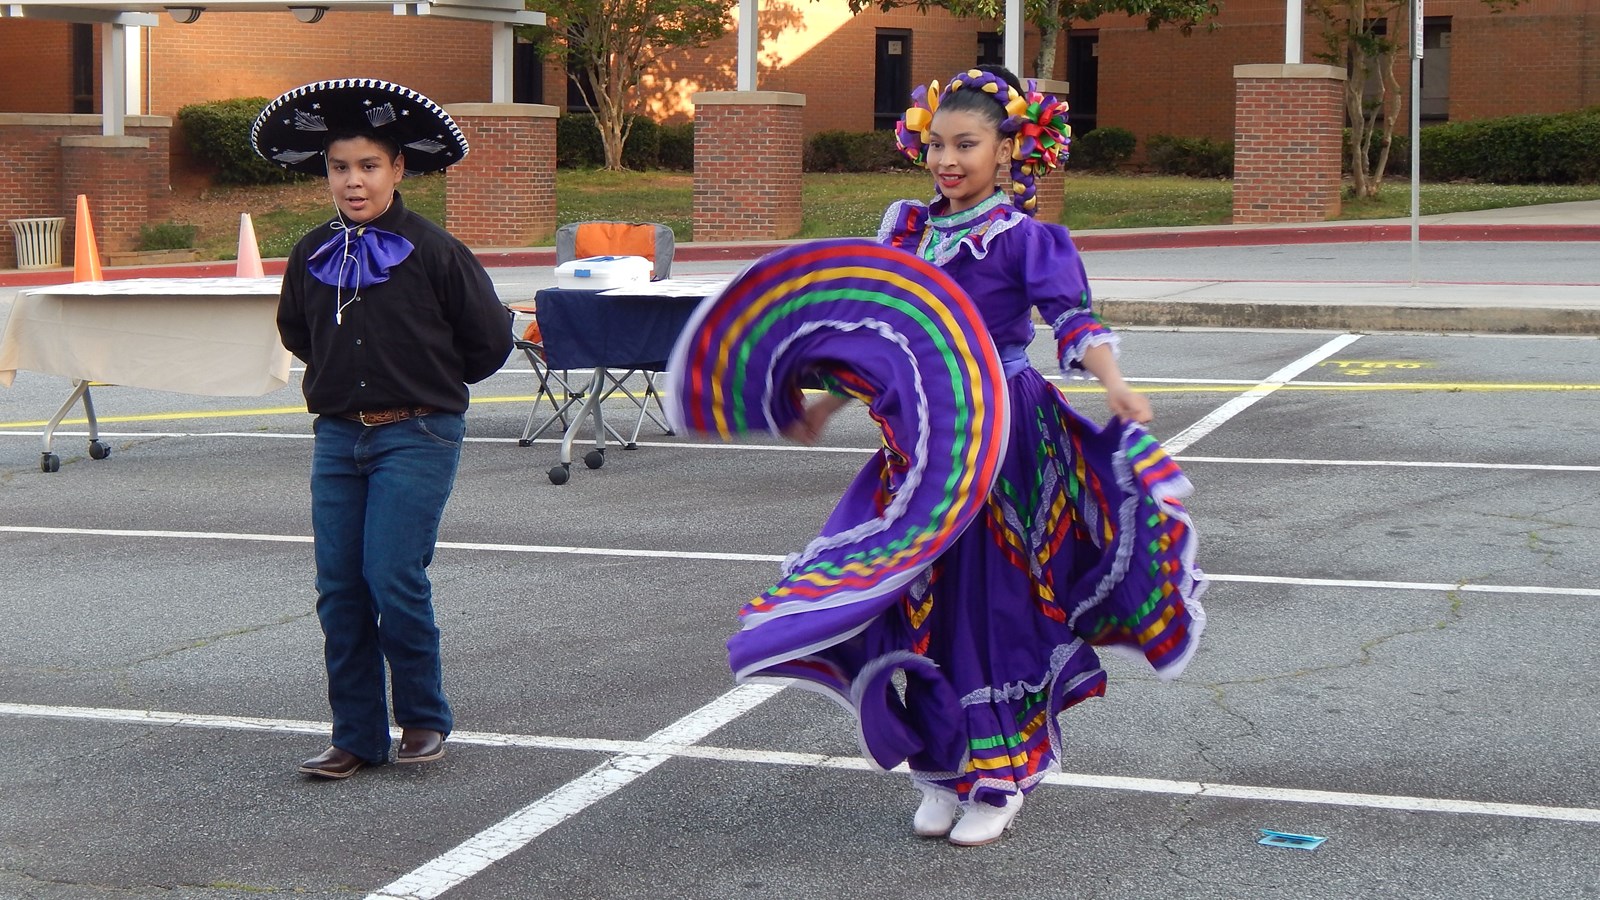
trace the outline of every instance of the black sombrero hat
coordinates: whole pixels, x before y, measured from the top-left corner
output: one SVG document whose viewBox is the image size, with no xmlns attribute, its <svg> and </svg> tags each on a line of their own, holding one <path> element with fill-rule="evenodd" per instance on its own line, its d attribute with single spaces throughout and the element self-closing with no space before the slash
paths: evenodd
<svg viewBox="0 0 1600 900">
<path fill-rule="evenodd" d="M 377 79 L 337 79 L 308 84 L 286 92 L 268 104 L 254 122 L 251 132 L 251 145 L 259 155 L 287 169 L 314 175 L 325 175 L 324 142 L 330 132 L 347 131 L 369 132 L 395 140 L 402 150 L 408 174 L 439 171 L 463 159 L 468 151 L 467 141 L 457 125 L 444 109 L 422 94 L 404 86 Z"/>
</svg>

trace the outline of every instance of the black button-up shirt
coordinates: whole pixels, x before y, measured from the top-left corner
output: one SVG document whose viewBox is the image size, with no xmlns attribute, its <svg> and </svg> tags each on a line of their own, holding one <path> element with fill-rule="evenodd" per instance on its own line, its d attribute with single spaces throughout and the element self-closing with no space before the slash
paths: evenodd
<svg viewBox="0 0 1600 900">
<path fill-rule="evenodd" d="M 405 237 L 415 248 L 406 259 L 391 268 L 388 280 L 353 291 L 340 292 L 309 274 L 306 258 L 336 233 L 334 219 L 299 240 L 289 257 L 281 291 L 277 325 L 285 347 L 307 364 L 303 384 L 309 412 L 321 414 L 373 411 L 405 406 L 430 406 L 446 412 L 465 412 L 469 402 L 467 386 L 496 372 L 512 350 L 511 313 L 500 303 L 489 277 L 470 250 L 437 225 L 406 209 L 397 192 L 391 208 L 367 225 Z"/>
</svg>

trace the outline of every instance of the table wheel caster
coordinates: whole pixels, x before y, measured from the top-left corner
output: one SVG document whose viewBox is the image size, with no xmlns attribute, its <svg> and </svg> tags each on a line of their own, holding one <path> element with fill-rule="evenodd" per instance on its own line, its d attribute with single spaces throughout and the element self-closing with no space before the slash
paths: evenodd
<svg viewBox="0 0 1600 900">
<path fill-rule="evenodd" d="M 567 482 L 570 477 L 570 463 L 562 463 L 551 468 L 548 473 L 549 480 L 555 485 L 561 485 Z"/>
<path fill-rule="evenodd" d="M 98 440 L 94 440 L 89 443 L 89 454 L 92 459 L 97 460 L 107 459 L 111 454 L 111 447 L 104 442 Z"/>
<path fill-rule="evenodd" d="M 604 465 L 605 459 L 605 453 L 603 449 L 594 449 L 585 454 L 584 459 L 584 464 L 590 469 L 599 469 Z"/>
<path fill-rule="evenodd" d="M 518 447 L 530 447 L 534 442 L 530 439 L 518 439 Z"/>
<path fill-rule="evenodd" d="M 60 463 L 59 456 L 51 452 L 46 452 L 41 455 L 40 466 L 41 472 L 46 473 L 55 473 L 59 471 Z"/>
</svg>

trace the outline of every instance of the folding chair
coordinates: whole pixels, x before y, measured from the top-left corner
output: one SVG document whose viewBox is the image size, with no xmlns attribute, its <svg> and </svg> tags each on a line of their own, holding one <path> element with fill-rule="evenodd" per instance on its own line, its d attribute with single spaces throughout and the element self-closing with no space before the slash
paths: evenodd
<svg viewBox="0 0 1600 900">
<path fill-rule="evenodd" d="M 652 281 L 669 278 L 675 247 L 675 238 L 671 229 L 663 224 L 610 221 L 590 221 L 560 226 L 556 234 L 556 259 L 558 265 L 573 259 L 610 255 L 642 256 L 652 263 Z M 629 370 L 619 375 L 606 369 L 598 400 L 602 402 L 619 392 L 638 407 L 640 412 L 629 438 L 625 440 L 608 426 L 615 438 L 629 448 L 636 446 L 639 433 L 647 416 L 668 435 L 674 433 L 665 420 L 665 411 L 654 382 L 655 371 Z M 636 374 L 644 379 L 643 389 L 637 394 L 625 382 Z M 655 402 L 655 412 L 649 408 L 652 398 Z"/>
<path fill-rule="evenodd" d="M 529 362 L 537 381 L 534 404 L 530 410 L 518 443 L 523 447 L 529 446 L 552 425 L 559 421 L 563 430 L 567 427 L 566 413 L 573 406 L 583 401 L 584 392 L 574 393 L 569 385 L 567 373 L 549 368 L 536 317 L 534 318 L 519 337 L 514 338 L 514 347 L 522 351 Z M 542 400 L 548 400 L 553 411 L 549 418 L 535 428 L 535 424 Z M 517 312 L 532 315 L 537 314 L 532 302 L 525 304 L 510 304 L 509 308 Z M 562 395 L 557 398 L 556 387 Z"/>
</svg>

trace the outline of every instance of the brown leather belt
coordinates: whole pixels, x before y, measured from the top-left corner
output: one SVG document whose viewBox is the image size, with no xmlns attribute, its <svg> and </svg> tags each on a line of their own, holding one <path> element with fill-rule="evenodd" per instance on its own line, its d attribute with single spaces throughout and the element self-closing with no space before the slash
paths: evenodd
<svg viewBox="0 0 1600 900">
<path fill-rule="evenodd" d="M 413 406 L 371 411 L 349 412 L 340 414 L 342 418 L 357 422 L 365 426 L 378 426 L 428 415 L 438 410 L 428 406 Z"/>
</svg>

